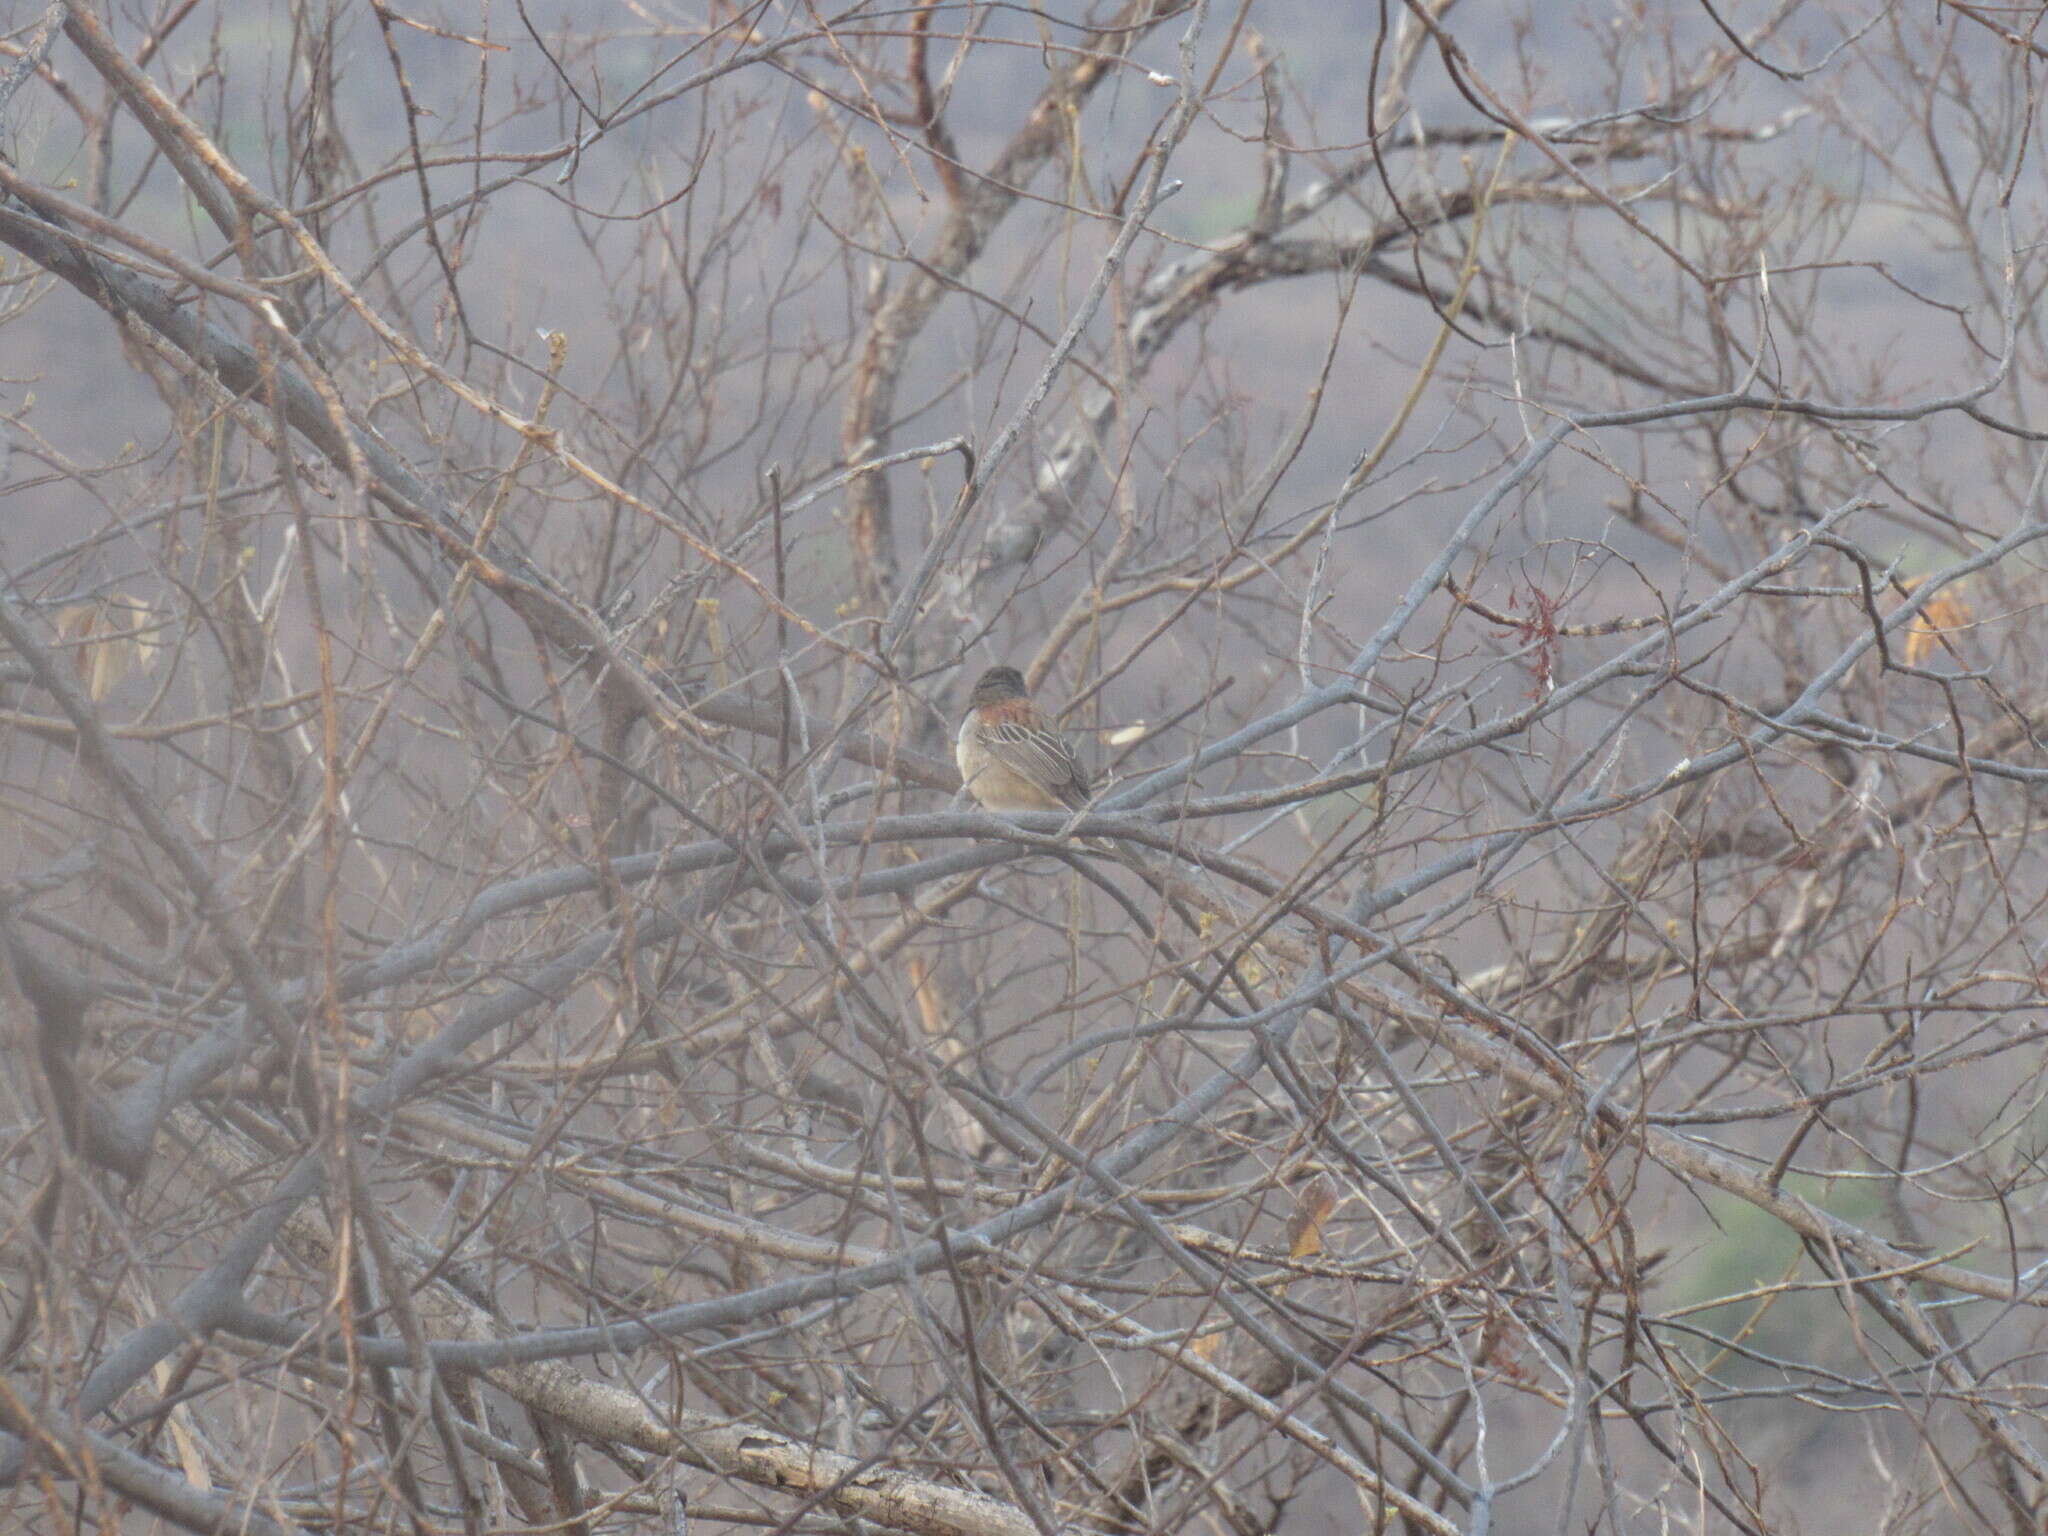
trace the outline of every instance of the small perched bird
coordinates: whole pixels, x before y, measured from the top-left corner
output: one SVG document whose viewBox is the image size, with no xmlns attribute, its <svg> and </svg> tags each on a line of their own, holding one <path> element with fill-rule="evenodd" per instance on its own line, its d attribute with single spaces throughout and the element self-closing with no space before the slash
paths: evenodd
<svg viewBox="0 0 2048 1536">
<path fill-rule="evenodd" d="M 956 762 L 967 790 L 983 808 L 995 812 L 1084 809 L 1089 800 L 1089 777 L 1065 739 L 1051 726 L 1028 693 L 1022 676 L 1014 667 L 999 665 L 986 669 L 974 686 L 956 738 Z"/>
</svg>

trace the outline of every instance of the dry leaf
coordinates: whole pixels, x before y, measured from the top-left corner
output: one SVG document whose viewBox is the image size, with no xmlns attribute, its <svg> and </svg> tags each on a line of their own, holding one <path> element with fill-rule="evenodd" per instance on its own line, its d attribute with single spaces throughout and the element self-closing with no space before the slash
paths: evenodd
<svg viewBox="0 0 2048 1536">
<path fill-rule="evenodd" d="M 1297 1192 L 1295 1208 L 1290 1216 L 1287 1227 L 1290 1258 L 1300 1261 L 1324 1252 L 1324 1225 L 1337 1203 L 1334 1185 L 1327 1174 L 1319 1173 Z"/>
<path fill-rule="evenodd" d="M 722 622 L 720 600 L 714 597 L 698 598 L 696 605 L 705 623 L 706 638 L 713 658 L 713 670 L 718 689 L 722 691 L 732 686 L 725 633 Z"/>
<path fill-rule="evenodd" d="M 190 1486 L 202 1491 L 209 1491 L 213 1487 L 202 1448 L 186 1422 L 187 1411 L 183 1404 L 176 1404 L 169 1410 L 166 1420 L 180 1463 Z M 167 1362 L 158 1362 L 153 1371 L 159 1390 L 168 1391 L 172 1376 Z"/>
<path fill-rule="evenodd" d="M 1904 662 L 1908 665 L 1917 665 L 1934 652 L 1939 635 L 1966 627 L 1973 619 L 1972 609 L 1955 586 L 1949 586 L 1933 596 L 1908 627 L 1903 649 Z"/>
<path fill-rule="evenodd" d="M 73 644 L 73 665 L 81 684 L 94 702 L 101 702 L 121 681 L 152 669 L 162 648 L 156 632 L 160 619 L 147 602 L 119 592 L 59 610 L 56 627 L 59 638 Z"/>
</svg>

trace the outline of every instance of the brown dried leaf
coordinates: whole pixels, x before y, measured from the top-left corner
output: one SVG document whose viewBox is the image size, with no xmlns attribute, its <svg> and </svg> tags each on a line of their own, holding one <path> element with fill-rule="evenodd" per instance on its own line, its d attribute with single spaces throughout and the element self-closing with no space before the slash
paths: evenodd
<svg viewBox="0 0 2048 1536">
<path fill-rule="evenodd" d="M 160 619 L 150 605 L 137 598 L 117 592 L 103 598 L 64 607 L 57 615 L 56 627 L 59 638 L 73 645 L 73 665 L 80 682 L 94 703 L 103 700 L 121 681 L 154 667 L 162 648 L 156 632 Z"/>
<path fill-rule="evenodd" d="M 1324 1225 L 1337 1203 L 1334 1184 L 1326 1173 L 1319 1173 L 1297 1192 L 1295 1206 L 1288 1223 L 1289 1252 L 1292 1259 L 1300 1261 L 1324 1252 Z"/>
<path fill-rule="evenodd" d="M 1973 621 L 1974 615 L 1968 603 L 1952 585 L 1933 596 L 1908 628 L 1902 654 L 1907 665 L 1919 665 L 1924 658 L 1932 654 L 1941 634 L 1964 628 Z"/>
</svg>

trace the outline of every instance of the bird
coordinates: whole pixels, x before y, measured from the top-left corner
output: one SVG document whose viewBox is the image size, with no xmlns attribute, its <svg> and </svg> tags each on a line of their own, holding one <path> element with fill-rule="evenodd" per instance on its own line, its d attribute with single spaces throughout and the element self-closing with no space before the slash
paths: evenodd
<svg viewBox="0 0 2048 1536">
<path fill-rule="evenodd" d="M 992 812 L 1083 810 L 1090 800 L 1090 777 L 1063 736 L 1053 728 L 1030 695 L 1020 672 L 1012 666 L 996 665 L 984 671 L 972 689 L 956 738 L 956 762 L 967 790 L 981 807 Z"/>
<path fill-rule="evenodd" d="M 994 812 L 1086 810 L 1091 797 L 1091 778 L 1064 737 L 1051 725 L 1030 695 L 1020 671 L 1006 664 L 985 669 L 972 690 L 956 738 L 956 762 L 966 790 L 983 809 Z M 1117 859 L 1168 900 L 1185 923 L 1199 929 L 1200 921 L 1163 873 L 1149 867 L 1144 857 L 1104 839 L 1083 837 L 1082 846 Z"/>
</svg>

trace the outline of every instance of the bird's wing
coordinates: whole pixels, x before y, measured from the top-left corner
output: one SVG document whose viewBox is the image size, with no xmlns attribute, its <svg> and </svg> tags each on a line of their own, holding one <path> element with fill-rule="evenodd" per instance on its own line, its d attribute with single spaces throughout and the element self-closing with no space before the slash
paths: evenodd
<svg viewBox="0 0 2048 1536">
<path fill-rule="evenodd" d="M 983 728 L 983 738 L 993 756 L 1046 788 L 1071 809 L 1082 809 L 1088 801 L 1089 779 L 1068 743 L 1059 735 L 1046 729 L 1009 722 Z"/>
</svg>

